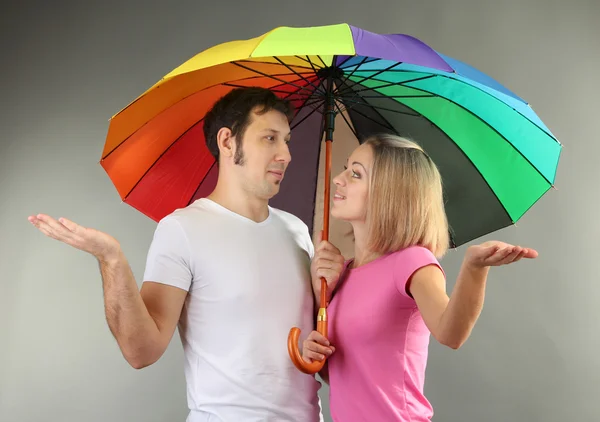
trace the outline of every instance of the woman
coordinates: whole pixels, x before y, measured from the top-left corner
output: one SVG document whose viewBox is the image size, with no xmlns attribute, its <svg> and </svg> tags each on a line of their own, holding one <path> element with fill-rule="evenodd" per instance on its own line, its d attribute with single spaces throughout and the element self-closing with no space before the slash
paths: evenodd
<svg viewBox="0 0 600 422">
<path fill-rule="evenodd" d="M 499 242 L 488 242 L 468 248 L 457 280 L 450 299 L 446 293 L 444 272 L 438 261 L 447 251 L 449 243 L 448 225 L 444 207 L 440 174 L 436 166 L 417 144 L 394 135 L 381 135 L 370 138 L 353 152 L 344 171 L 333 179 L 336 188 L 331 216 L 351 223 L 355 242 L 354 258 L 347 261 L 328 309 L 331 320 L 328 340 L 314 330 L 303 344 L 303 358 L 309 362 L 329 357 L 320 376 L 330 384 L 330 409 L 334 421 L 351 422 L 430 421 L 434 411 L 423 393 L 424 380 L 430 334 L 442 344 L 456 350 L 467 340 L 482 308 L 489 267 L 515 262 L 523 258 L 536 258 L 536 251 Z"/>
</svg>

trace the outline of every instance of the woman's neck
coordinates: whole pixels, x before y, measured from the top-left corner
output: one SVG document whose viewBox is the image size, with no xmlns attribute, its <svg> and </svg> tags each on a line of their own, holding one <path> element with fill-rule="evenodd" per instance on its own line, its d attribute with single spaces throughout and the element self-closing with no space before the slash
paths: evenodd
<svg viewBox="0 0 600 422">
<path fill-rule="evenodd" d="M 355 245 L 354 250 L 354 257 L 351 264 L 351 268 L 355 268 L 366 264 L 380 257 L 382 255 L 371 251 L 368 247 L 368 231 L 365 224 L 353 223 L 354 241 Z"/>
</svg>

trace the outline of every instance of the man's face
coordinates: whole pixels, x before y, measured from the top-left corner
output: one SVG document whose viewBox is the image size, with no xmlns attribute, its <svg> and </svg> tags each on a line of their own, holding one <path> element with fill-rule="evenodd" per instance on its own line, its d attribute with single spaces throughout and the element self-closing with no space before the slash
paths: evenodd
<svg viewBox="0 0 600 422">
<path fill-rule="evenodd" d="M 280 185 L 291 158 L 288 146 L 290 138 L 290 129 L 288 121 L 285 115 L 273 110 L 260 115 L 252 113 L 250 122 L 243 136 L 240 151 L 235 145 L 234 163 L 233 170 L 245 190 L 254 196 L 264 199 L 269 199 L 279 192 Z"/>
</svg>

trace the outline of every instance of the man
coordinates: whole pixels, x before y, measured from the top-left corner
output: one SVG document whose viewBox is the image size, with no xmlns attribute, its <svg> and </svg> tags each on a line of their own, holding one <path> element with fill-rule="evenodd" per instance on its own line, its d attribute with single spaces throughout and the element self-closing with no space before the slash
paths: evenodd
<svg viewBox="0 0 600 422">
<path fill-rule="evenodd" d="M 307 227 L 297 217 L 269 206 L 268 202 L 278 191 L 291 158 L 289 150 L 291 110 L 289 104 L 263 88 L 240 88 L 232 91 L 217 102 L 205 117 L 204 129 L 207 146 L 219 164 L 218 183 L 211 194 L 163 218 L 158 224 L 148 255 L 143 284 L 140 291 L 116 239 L 102 232 L 80 226 L 66 219 L 55 220 L 45 215 L 31 216 L 29 220 L 45 234 L 94 255 L 99 261 L 103 282 L 107 322 L 126 360 L 136 369 L 155 363 L 165 351 L 178 324 L 183 346 L 190 422 L 209 421 L 233 422 L 296 421 L 309 422 L 322 420 L 317 392 L 319 385 L 315 378 L 301 373 L 292 364 L 287 351 L 287 335 L 291 327 L 298 325 L 306 335 L 314 328 L 315 305 L 320 289 L 319 276 L 326 277 L 332 290 L 344 263 L 338 249 L 323 241 L 315 253 Z"/>
</svg>

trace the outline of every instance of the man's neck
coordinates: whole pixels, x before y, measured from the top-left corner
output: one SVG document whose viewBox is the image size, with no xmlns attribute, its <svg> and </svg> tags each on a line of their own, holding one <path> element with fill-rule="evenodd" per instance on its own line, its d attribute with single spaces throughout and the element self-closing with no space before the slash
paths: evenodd
<svg viewBox="0 0 600 422">
<path fill-rule="evenodd" d="M 247 218 L 258 223 L 263 221 L 269 216 L 268 204 L 268 200 L 257 198 L 240 189 L 233 189 L 229 186 L 225 187 L 225 183 L 218 183 L 213 192 L 206 198 L 213 201 L 235 213 Z"/>
</svg>

